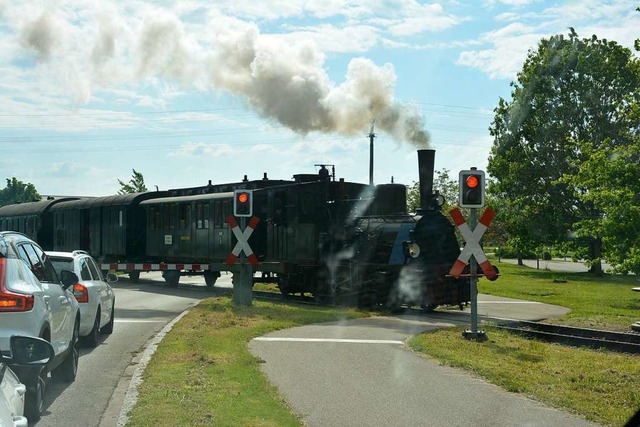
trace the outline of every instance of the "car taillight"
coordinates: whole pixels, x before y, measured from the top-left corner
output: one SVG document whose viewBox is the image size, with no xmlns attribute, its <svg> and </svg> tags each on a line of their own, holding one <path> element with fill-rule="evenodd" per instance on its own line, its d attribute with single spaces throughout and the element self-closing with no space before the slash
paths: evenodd
<svg viewBox="0 0 640 427">
<path fill-rule="evenodd" d="M 0 261 L 0 312 L 9 312 L 28 311 L 32 309 L 34 305 L 34 295 L 25 295 L 11 292 L 6 289 L 6 259 L 2 258 Z"/>
<path fill-rule="evenodd" d="M 76 299 L 79 303 L 87 303 L 89 300 L 89 296 L 87 288 L 83 285 L 78 283 L 73 286 L 73 293 Z"/>
</svg>

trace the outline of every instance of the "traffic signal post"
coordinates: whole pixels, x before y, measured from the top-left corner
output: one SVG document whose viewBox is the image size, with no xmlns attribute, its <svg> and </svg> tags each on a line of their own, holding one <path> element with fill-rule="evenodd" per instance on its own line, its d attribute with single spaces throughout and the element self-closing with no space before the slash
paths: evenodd
<svg viewBox="0 0 640 427">
<path fill-rule="evenodd" d="M 484 275 L 493 281 L 497 276 L 496 272 L 487 259 L 480 245 L 480 240 L 494 216 L 495 212 L 491 208 L 487 209 L 480 220 L 480 227 L 478 224 L 477 209 L 484 207 L 485 197 L 485 173 L 474 167 L 469 170 L 459 171 L 459 207 L 470 208 L 470 224 L 466 223 L 458 207 L 451 211 L 451 215 L 456 225 L 465 239 L 466 243 L 458 258 L 450 271 L 450 275 L 454 277 L 461 277 L 468 259 L 471 312 L 471 329 L 463 332 L 463 336 L 468 339 L 474 339 L 478 341 L 483 341 L 487 339 L 485 332 L 478 330 L 478 310 L 477 301 L 478 261 L 482 268 Z"/>
<path fill-rule="evenodd" d="M 473 339 L 477 341 L 483 341 L 487 339 L 485 331 L 478 331 L 478 300 L 477 302 L 478 295 L 477 285 L 478 281 L 477 266 L 477 259 L 472 255 L 469 260 L 470 282 L 471 324 L 471 330 L 466 330 L 463 332 L 463 336 L 468 339 Z M 477 215 L 476 208 L 470 208 L 470 226 L 472 230 L 475 230 L 477 223 Z"/>
<path fill-rule="evenodd" d="M 234 216 L 227 217 L 227 221 L 237 241 L 236 245 L 228 257 L 226 262 L 232 269 L 233 275 L 232 279 L 233 287 L 233 301 L 236 306 L 250 306 L 252 302 L 253 272 L 253 268 L 257 266 L 258 262 L 256 257 L 248 243 L 248 239 L 259 222 L 259 218 L 253 215 L 253 194 L 252 190 L 234 190 L 233 212 Z M 235 217 L 240 219 L 239 225 Z M 247 224 L 247 217 L 251 218 Z M 235 262 L 239 259 L 238 263 Z"/>
</svg>

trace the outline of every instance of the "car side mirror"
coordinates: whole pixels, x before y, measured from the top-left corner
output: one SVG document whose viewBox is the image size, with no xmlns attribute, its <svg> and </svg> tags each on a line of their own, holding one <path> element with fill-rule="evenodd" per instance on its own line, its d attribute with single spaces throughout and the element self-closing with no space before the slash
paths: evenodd
<svg viewBox="0 0 640 427">
<path fill-rule="evenodd" d="M 66 270 L 62 270 L 61 273 L 61 281 L 63 285 L 63 289 L 67 289 L 75 284 L 79 282 L 78 276 L 74 273 L 70 271 Z"/>
<path fill-rule="evenodd" d="M 118 282 L 118 277 L 116 274 L 112 273 L 108 273 L 106 276 L 106 280 L 108 283 L 117 282 Z"/>
<path fill-rule="evenodd" d="M 54 350 L 51 344 L 44 339 L 32 337 L 15 335 L 10 337 L 10 349 L 12 354 L 10 364 L 30 366 L 41 366 L 47 364 L 54 356 Z"/>
</svg>

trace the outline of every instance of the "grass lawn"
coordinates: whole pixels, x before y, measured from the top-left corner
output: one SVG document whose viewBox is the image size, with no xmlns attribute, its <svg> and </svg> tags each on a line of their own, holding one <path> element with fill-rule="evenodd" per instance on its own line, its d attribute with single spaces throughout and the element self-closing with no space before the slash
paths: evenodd
<svg viewBox="0 0 640 427">
<path fill-rule="evenodd" d="M 560 319 L 552 319 L 551 322 L 588 328 L 622 331 L 630 331 L 630 325 L 640 320 L 640 292 L 633 292 L 631 288 L 640 286 L 640 277 L 614 275 L 594 276 L 587 273 L 561 273 L 535 269 L 506 263 L 494 263 L 499 267 L 501 276 L 495 281 L 479 280 L 478 292 L 487 294 L 541 302 L 570 308 L 572 312 Z"/>
</svg>

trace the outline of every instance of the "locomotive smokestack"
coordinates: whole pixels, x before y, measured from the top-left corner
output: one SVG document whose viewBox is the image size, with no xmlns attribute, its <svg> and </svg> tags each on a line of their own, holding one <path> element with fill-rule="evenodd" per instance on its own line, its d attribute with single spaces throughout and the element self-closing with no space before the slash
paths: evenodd
<svg viewBox="0 0 640 427">
<path fill-rule="evenodd" d="M 431 208 L 431 199 L 433 192 L 434 168 L 435 150 L 427 149 L 417 151 L 418 155 L 420 188 L 420 210 L 427 210 Z"/>
</svg>

